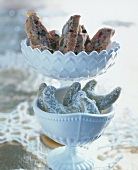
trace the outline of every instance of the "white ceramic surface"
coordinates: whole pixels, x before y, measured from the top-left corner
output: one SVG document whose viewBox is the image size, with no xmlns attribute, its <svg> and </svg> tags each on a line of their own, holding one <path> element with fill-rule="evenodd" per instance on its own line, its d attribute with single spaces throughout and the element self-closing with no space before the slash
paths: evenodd
<svg viewBox="0 0 138 170">
<path fill-rule="evenodd" d="M 111 42 L 108 46 L 106 50 L 102 50 L 99 54 L 95 51 L 91 52 L 89 55 L 85 52 L 80 52 L 80 53 L 76 55 L 76 54 L 72 52 L 68 52 L 65 54 L 63 54 L 59 51 L 54 52 L 53 55 L 50 51 L 46 50 L 42 52 L 38 49 L 37 48 L 33 50 L 28 44 L 28 40 L 27 37 L 24 41 L 23 39 L 21 43 L 21 48 L 22 52 L 25 56 L 30 66 L 35 69 L 39 72 L 46 76 L 48 76 L 52 78 L 64 80 L 85 79 L 99 75 L 105 72 L 109 67 L 113 65 L 115 61 L 114 60 L 118 53 L 120 48 L 120 45 L 116 42 Z"/>
<path fill-rule="evenodd" d="M 73 170 L 73 166 L 75 170 L 92 170 L 94 163 L 90 156 L 84 153 L 83 155 L 82 153 L 82 149 L 78 147 L 91 142 L 97 139 L 101 136 L 105 129 L 107 127 L 114 115 L 114 108 L 112 107 L 104 111 L 104 114 L 97 115 L 97 114 L 82 113 L 62 114 L 54 114 L 42 111 L 37 105 L 38 100 L 36 98 L 33 108 L 38 121 L 40 124 L 45 134 L 49 137 L 57 142 L 66 146 L 67 147 L 63 147 L 53 150 L 47 157 L 47 161 L 49 166 L 54 170 Z M 57 98 L 61 103 L 65 90 L 66 92 L 66 86 L 65 88 L 61 88 L 57 90 L 57 95 L 56 93 Z"/>
</svg>

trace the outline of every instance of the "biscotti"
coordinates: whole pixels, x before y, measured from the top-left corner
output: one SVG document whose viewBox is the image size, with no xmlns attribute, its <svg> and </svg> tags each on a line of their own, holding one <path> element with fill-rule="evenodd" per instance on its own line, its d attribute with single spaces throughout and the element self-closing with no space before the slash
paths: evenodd
<svg viewBox="0 0 138 170">
<path fill-rule="evenodd" d="M 52 39 L 52 37 L 47 30 L 45 26 L 41 23 L 40 19 L 36 13 L 27 13 L 28 17 L 26 21 L 26 27 L 25 27 L 27 35 L 29 39 L 33 45 L 37 45 L 42 44 L 49 47 L 50 45 L 50 39 Z"/>
<path fill-rule="evenodd" d="M 77 33 L 69 32 L 70 33 L 63 35 L 65 36 L 62 36 L 59 42 L 59 50 L 64 54 L 69 51 L 70 51 L 74 52 L 77 41 Z"/>
<path fill-rule="evenodd" d="M 63 27 L 62 31 L 62 35 L 64 35 L 70 32 L 78 33 L 79 29 L 79 27 L 80 17 L 82 16 L 78 15 L 73 15 L 75 16 L 71 16 L 70 18 Z"/>
<path fill-rule="evenodd" d="M 85 43 L 87 39 L 87 36 L 89 36 L 85 33 L 79 33 L 77 39 L 77 41 L 74 52 L 77 54 L 82 51 L 85 51 Z"/>
<path fill-rule="evenodd" d="M 88 43 L 88 39 L 90 43 L 90 39 L 86 29 L 84 26 L 85 25 L 79 25 L 79 30 L 78 34 L 77 41 L 75 49 L 74 53 L 75 52 L 77 54 L 82 51 L 85 51 L 86 43 L 87 41 Z"/>
<path fill-rule="evenodd" d="M 41 52 L 45 50 L 48 50 L 52 53 L 55 51 L 51 49 L 46 46 L 45 46 L 42 44 L 39 45 L 34 45 L 36 46 L 32 45 L 31 48 L 33 49 L 38 48 Z"/>
<path fill-rule="evenodd" d="M 102 52 L 100 51 L 105 50 L 110 42 L 111 37 L 114 35 L 115 31 L 114 29 L 107 28 L 103 28 L 99 30 L 98 31 L 93 37 L 90 42 L 86 45 L 86 49 L 85 49 L 88 54 L 93 51 Z"/>
<path fill-rule="evenodd" d="M 75 16 L 71 16 L 70 18 L 63 27 L 62 32 L 62 33 L 59 43 L 59 51 L 60 51 L 64 54 L 69 51 L 75 52 L 74 51 L 76 46 L 78 33 L 79 29 L 79 27 L 80 15 L 73 15 Z"/>
<path fill-rule="evenodd" d="M 53 30 L 49 31 L 49 32 L 53 40 L 53 43 L 51 44 L 51 48 L 55 50 L 58 50 L 59 49 L 59 45 L 60 35 L 58 31 L 56 30 Z"/>
<path fill-rule="evenodd" d="M 63 26 L 61 36 L 57 30 L 53 30 L 49 31 L 47 29 L 42 23 L 40 19 L 36 13 L 32 12 L 28 13 L 27 12 L 28 19 L 27 17 L 26 24 L 26 32 L 31 45 L 32 49 L 37 48 L 41 51 L 48 50 L 52 53 L 55 51 L 59 51 L 65 54 L 70 51 L 75 53 L 76 54 L 80 53 L 80 52 L 84 51 L 89 54 L 93 51 L 97 51 L 99 54 L 102 50 L 106 50 L 106 49 L 109 44 L 111 40 L 111 37 L 115 34 L 115 30 L 111 28 L 103 28 L 99 29 L 97 33 L 90 39 L 90 37 L 85 27 L 85 26 L 80 24 L 80 15 L 75 15 L 71 16 Z"/>
</svg>

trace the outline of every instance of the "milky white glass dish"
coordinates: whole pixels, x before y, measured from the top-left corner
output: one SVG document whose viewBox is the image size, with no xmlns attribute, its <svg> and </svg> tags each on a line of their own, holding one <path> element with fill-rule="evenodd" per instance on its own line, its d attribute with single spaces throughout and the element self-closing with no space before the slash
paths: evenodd
<svg viewBox="0 0 138 170">
<path fill-rule="evenodd" d="M 33 106 L 34 111 L 38 121 L 40 124 L 45 134 L 52 139 L 57 142 L 61 144 L 66 145 L 65 146 L 57 148 L 51 151 L 48 156 L 46 160 L 49 166 L 53 170 L 92 170 L 94 166 L 94 162 L 92 158 L 92 155 L 87 154 L 87 150 L 82 147 L 80 147 L 84 145 L 92 142 L 99 138 L 102 134 L 110 122 L 114 115 L 114 108 L 113 106 L 110 108 L 104 111 L 103 114 L 98 115 L 94 114 L 83 113 L 61 114 L 54 114 L 42 111 L 37 105 L 38 100 L 36 99 Z M 65 88 L 59 88 L 56 93 L 56 94 L 58 101 L 62 103 L 62 99 L 65 92 L 67 88 L 63 87 Z"/>
<path fill-rule="evenodd" d="M 120 46 L 117 42 L 111 42 L 108 46 L 106 50 L 102 50 L 99 54 L 95 51 L 91 52 L 89 55 L 85 52 L 83 51 L 76 55 L 76 54 L 72 52 L 68 52 L 65 54 L 63 54 L 59 51 L 57 51 L 52 54 L 49 50 L 45 50 L 42 52 L 38 49 L 37 48 L 33 50 L 29 45 L 28 39 L 27 38 L 21 41 L 21 48 L 22 52 L 26 58 L 30 66 L 39 72 L 46 76 L 60 80 L 74 80 L 79 79 L 79 80 L 83 79 L 87 79 L 101 74 L 105 72 L 109 67 L 113 65 L 115 61 L 114 60 L 119 52 Z"/>
</svg>

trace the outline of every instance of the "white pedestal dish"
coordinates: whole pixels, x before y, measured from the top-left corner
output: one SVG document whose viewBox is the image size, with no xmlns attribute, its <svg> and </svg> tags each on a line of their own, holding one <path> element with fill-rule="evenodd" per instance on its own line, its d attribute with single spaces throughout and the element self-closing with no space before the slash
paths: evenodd
<svg viewBox="0 0 138 170">
<path fill-rule="evenodd" d="M 42 111 L 37 105 L 38 101 L 37 99 L 36 99 L 33 106 L 34 111 L 38 121 L 40 124 L 45 134 L 52 139 L 57 142 L 61 144 L 66 145 L 53 150 L 48 155 L 46 160 L 49 166 L 53 170 L 92 170 L 94 166 L 94 162 L 91 155 L 88 154 L 86 149 L 82 148 L 81 146 L 94 141 L 100 137 L 103 133 L 106 127 L 107 127 L 114 115 L 114 108 L 113 106 L 110 108 L 104 111 L 104 113 L 96 115 L 96 114 L 83 113 L 61 114 L 54 114 Z M 64 94 L 66 90 L 66 88 L 61 88 L 57 90 L 57 94 L 56 95 L 58 100 L 61 102 Z"/>
</svg>

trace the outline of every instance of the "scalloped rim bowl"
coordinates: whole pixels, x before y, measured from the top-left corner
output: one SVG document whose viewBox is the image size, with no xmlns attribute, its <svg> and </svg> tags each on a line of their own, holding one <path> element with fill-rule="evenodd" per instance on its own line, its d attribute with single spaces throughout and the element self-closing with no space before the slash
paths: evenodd
<svg viewBox="0 0 138 170">
<path fill-rule="evenodd" d="M 28 44 L 28 40 L 27 38 L 21 41 L 21 48 L 22 52 L 25 56 L 30 66 L 39 72 L 46 76 L 48 76 L 56 79 L 67 80 L 73 80 L 78 78 L 83 79 L 89 78 L 90 77 L 94 77 L 103 73 L 112 65 L 114 64 L 114 60 L 117 55 L 119 51 L 120 47 L 119 43 L 115 42 L 115 41 L 110 43 L 107 48 L 107 50 L 102 50 L 99 54 L 95 51 L 93 51 L 89 54 L 83 51 L 77 54 L 77 55 L 73 52 L 70 51 L 63 55 L 60 51 L 56 51 L 52 54 L 49 50 L 45 50 L 42 52 L 38 49 L 37 48 L 33 49 Z"/>
</svg>

